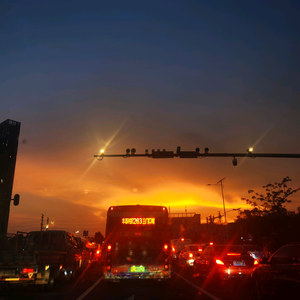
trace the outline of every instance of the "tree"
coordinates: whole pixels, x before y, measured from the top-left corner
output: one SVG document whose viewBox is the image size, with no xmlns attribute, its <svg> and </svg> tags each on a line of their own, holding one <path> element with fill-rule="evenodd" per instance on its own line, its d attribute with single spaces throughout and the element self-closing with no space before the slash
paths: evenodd
<svg viewBox="0 0 300 300">
<path fill-rule="evenodd" d="M 248 193 L 253 195 L 250 199 L 244 198 L 240 198 L 253 207 L 250 211 L 252 216 L 260 216 L 275 212 L 280 213 L 286 212 L 285 206 L 292 202 L 288 198 L 289 196 L 295 193 L 300 190 L 300 187 L 293 189 L 290 187 L 288 187 L 288 182 L 293 181 L 287 176 L 283 178 L 282 182 L 276 182 L 273 184 L 270 183 L 262 187 L 265 189 L 265 194 L 254 193 L 254 190 L 249 190 Z"/>
</svg>

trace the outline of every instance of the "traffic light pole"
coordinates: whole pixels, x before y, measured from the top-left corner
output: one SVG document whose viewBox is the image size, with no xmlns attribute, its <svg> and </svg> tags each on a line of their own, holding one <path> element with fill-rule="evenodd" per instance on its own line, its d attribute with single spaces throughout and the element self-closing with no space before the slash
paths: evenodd
<svg viewBox="0 0 300 300">
<path fill-rule="evenodd" d="M 181 151 L 181 147 L 177 147 L 176 152 L 163 150 L 152 150 L 151 154 L 147 149 L 146 149 L 144 154 L 136 154 L 136 149 L 132 148 L 133 149 L 127 149 L 125 154 L 105 154 L 104 152 L 98 155 L 93 156 L 99 160 L 101 160 L 106 157 L 121 157 L 125 158 L 134 157 L 145 157 L 157 159 L 160 158 L 173 158 L 177 157 L 182 158 L 196 158 L 217 157 L 233 157 L 232 162 L 234 166 L 237 166 L 237 157 L 247 157 L 252 159 L 261 157 L 262 158 L 300 158 L 300 154 L 273 153 L 254 153 L 252 149 L 248 149 L 245 153 L 209 153 L 209 149 L 207 148 L 204 149 L 204 152 L 201 153 L 199 148 L 196 148 L 195 151 Z"/>
</svg>

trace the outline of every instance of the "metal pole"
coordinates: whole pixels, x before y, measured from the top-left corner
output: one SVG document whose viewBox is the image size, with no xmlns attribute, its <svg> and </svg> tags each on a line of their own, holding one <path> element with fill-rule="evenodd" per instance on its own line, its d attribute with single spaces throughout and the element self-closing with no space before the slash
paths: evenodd
<svg viewBox="0 0 300 300">
<path fill-rule="evenodd" d="M 222 182 L 225 178 L 221 180 L 221 188 L 222 192 L 223 206 L 224 212 L 225 222 L 227 225 L 227 220 L 225 206 L 224 194 L 223 190 L 223 186 Z"/>
<path fill-rule="evenodd" d="M 41 214 L 41 232 L 43 229 L 43 222 L 44 214 Z"/>
</svg>

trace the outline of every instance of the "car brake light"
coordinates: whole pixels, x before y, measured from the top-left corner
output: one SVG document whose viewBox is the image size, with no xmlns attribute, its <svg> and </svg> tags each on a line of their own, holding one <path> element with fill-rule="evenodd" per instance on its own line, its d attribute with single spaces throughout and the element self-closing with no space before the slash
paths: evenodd
<svg viewBox="0 0 300 300">
<path fill-rule="evenodd" d="M 242 254 L 240 253 L 227 253 L 228 256 L 239 256 Z"/>
<path fill-rule="evenodd" d="M 254 265 L 258 265 L 259 263 L 259 262 L 256 258 L 254 261 Z"/>
<path fill-rule="evenodd" d="M 194 256 L 193 253 L 189 253 L 188 256 L 190 258 L 192 258 Z"/>
<path fill-rule="evenodd" d="M 100 254 L 100 250 L 97 250 L 96 254 L 97 253 L 98 256 Z"/>
<path fill-rule="evenodd" d="M 209 245 L 213 245 L 213 242 L 210 242 Z"/>
<path fill-rule="evenodd" d="M 34 269 L 29 268 L 31 269 L 25 268 L 23 270 L 24 275 L 26 273 L 30 273 L 34 272 Z"/>
<path fill-rule="evenodd" d="M 182 243 L 184 240 L 184 238 L 181 238 Z"/>
<path fill-rule="evenodd" d="M 164 244 L 164 250 L 168 250 L 168 244 Z"/>
<path fill-rule="evenodd" d="M 107 248 L 108 251 L 110 251 L 112 247 L 111 245 L 108 245 Z"/>
<path fill-rule="evenodd" d="M 224 262 L 218 259 L 216 259 L 216 264 L 220 265 L 224 265 Z"/>
<path fill-rule="evenodd" d="M 200 252 L 204 250 L 201 248 L 198 249 L 199 253 Z"/>
<path fill-rule="evenodd" d="M 175 247 L 172 247 L 172 252 L 176 252 L 176 251 Z"/>
</svg>

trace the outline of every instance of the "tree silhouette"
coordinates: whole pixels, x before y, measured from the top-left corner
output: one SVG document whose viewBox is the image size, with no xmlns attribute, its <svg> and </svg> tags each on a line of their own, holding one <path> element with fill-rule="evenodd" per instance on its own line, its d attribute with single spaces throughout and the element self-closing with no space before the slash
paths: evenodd
<svg viewBox="0 0 300 300">
<path fill-rule="evenodd" d="M 282 182 L 276 182 L 273 184 L 270 183 L 262 187 L 265 189 L 265 194 L 254 193 L 254 190 L 248 190 L 248 194 L 253 194 L 251 199 L 241 198 L 243 200 L 254 208 L 250 212 L 252 216 L 258 216 L 267 215 L 274 212 L 281 213 L 286 212 L 285 206 L 292 202 L 288 198 L 289 196 L 295 193 L 300 190 L 300 187 L 293 189 L 290 187 L 288 187 L 288 182 L 293 181 L 287 176 L 283 178 Z"/>
</svg>

